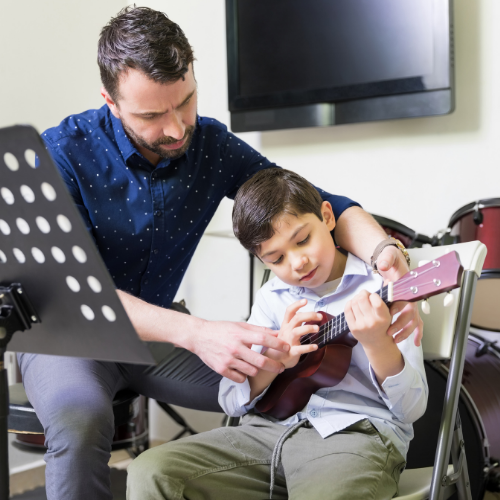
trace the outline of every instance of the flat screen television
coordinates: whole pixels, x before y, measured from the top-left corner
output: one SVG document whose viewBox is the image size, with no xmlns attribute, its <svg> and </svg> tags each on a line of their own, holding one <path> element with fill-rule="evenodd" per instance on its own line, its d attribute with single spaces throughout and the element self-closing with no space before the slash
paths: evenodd
<svg viewBox="0 0 500 500">
<path fill-rule="evenodd" d="M 232 130 L 236 132 L 333 125 L 380 120 L 440 115 L 453 112 L 454 106 L 452 0 L 226 0 L 228 91 Z"/>
</svg>

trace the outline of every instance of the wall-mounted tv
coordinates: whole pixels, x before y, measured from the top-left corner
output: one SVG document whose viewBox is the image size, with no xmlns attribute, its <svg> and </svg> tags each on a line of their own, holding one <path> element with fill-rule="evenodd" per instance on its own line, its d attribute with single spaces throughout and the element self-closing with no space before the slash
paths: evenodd
<svg viewBox="0 0 500 500">
<path fill-rule="evenodd" d="M 380 120 L 440 115 L 452 112 L 454 105 L 452 0 L 226 0 L 226 15 L 229 106 L 232 130 L 236 132 L 333 125 Z"/>
</svg>

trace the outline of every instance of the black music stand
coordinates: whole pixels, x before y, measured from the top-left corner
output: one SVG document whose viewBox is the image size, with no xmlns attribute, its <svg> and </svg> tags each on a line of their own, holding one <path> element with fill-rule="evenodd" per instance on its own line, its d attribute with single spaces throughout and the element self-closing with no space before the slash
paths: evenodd
<svg viewBox="0 0 500 500">
<path fill-rule="evenodd" d="M 139 364 L 153 364 L 153 359 L 146 345 L 138 337 L 115 291 L 115 286 L 54 164 L 36 130 L 28 126 L 15 126 L 0 130 L 0 500 L 7 500 L 9 496 L 8 442 L 7 438 L 8 388 L 4 357 L 7 346 L 14 351 L 79 357 Z"/>
</svg>

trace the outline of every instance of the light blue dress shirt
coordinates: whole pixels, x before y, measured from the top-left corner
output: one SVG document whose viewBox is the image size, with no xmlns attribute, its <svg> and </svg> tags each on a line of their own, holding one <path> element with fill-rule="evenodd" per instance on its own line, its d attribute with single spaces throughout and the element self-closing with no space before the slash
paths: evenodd
<svg viewBox="0 0 500 500">
<path fill-rule="evenodd" d="M 423 415 L 427 406 L 428 389 L 424 367 L 422 348 L 414 346 L 413 333 L 409 338 L 397 344 L 403 356 L 405 364 L 404 369 L 398 374 L 387 378 L 380 387 L 360 342 L 353 348 L 351 364 L 345 377 L 337 386 L 320 389 L 312 395 L 307 405 L 302 411 L 279 423 L 287 427 L 306 417 L 324 439 L 367 417 L 378 431 L 391 440 L 403 456 L 407 454 L 409 443 L 413 436 L 413 422 Z M 343 312 L 346 302 L 363 289 L 372 292 L 379 291 L 383 283 L 380 275 L 372 273 L 371 268 L 355 256 L 348 254 L 345 272 L 337 289 L 321 298 L 311 289 L 287 285 L 276 277 L 264 285 L 257 295 L 249 323 L 279 330 L 287 307 L 294 302 L 304 298 L 309 301 L 302 311 L 325 311 L 334 316 Z M 250 397 L 250 387 L 248 381 L 238 384 L 224 377 L 220 383 L 219 402 L 226 413 L 231 416 L 241 416 L 252 409 L 265 392 L 248 404 Z M 253 346 L 254 351 L 261 352 L 263 346 Z"/>
</svg>

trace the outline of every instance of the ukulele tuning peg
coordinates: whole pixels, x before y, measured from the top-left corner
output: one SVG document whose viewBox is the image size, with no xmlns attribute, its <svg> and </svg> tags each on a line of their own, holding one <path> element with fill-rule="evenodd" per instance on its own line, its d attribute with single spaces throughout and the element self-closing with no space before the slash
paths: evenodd
<svg viewBox="0 0 500 500">
<path fill-rule="evenodd" d="M 430 305 L 428 302 L 428 300 L 424 300 L 423 302 L 422 300 L 421 306 L 422 312 L 427 315 L 430 314 Z"/>
<path fill-rule="evenodd" d="M 452 304 L 454 300 L 454 296 L 449 292 L 447 292 L 444 298 L 444 307 L 448 307 Z"/>
</svg>

